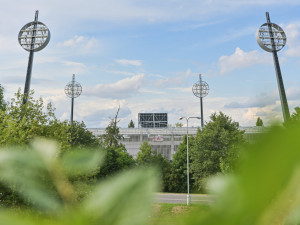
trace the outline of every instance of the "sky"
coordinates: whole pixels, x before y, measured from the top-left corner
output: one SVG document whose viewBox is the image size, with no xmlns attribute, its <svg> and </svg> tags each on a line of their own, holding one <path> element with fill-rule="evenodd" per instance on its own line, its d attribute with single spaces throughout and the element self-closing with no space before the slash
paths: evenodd
<svg viewBox="0 0 300 225">
<path fill-rule="evenodd" d="M 281 26 L 287 37 L 287 44 L 278 54 L 290 111 L 294 113 L 294 108 L 300 105 L 300 0 L 294 0 L 152 0 L 85 0 L 45 1 L 0 0 L 0 83 L 5 89 L 5 100 L 9 101 L 20 87 L 23 93 L 29 54 L 18 44 L 18 33 L 25 24 L 34 20 L 35 10 L 39 10 L 39 20 L 49 28 L 51 35 L 50 43 L 42 50 L 34 54 L 31 87 L 35 92 L 35 98 L 42 97 L 46 103 L 51 102 L 56 109 L 55 114 L 61 120 L 70 120 L 71 100 L 64 92 L 64 88 L 72 79 L 73 73 L 82 87 L 82 95 L 75 99 L 74 110 L 74 120 L 84 121 L 88 128 L 104 128 L 115 115 L 120 105 L 119 126 L 126 128 L 131 119 L 138 126 L 138 113 L 168 113 L 169 124 L 177 124 L 179 117 L 187 117 L 200 116 L 200 100 L 192 93 L 192 87 L 199 79 L 199 73 L 209 86 L 209 93 L 203 100 L 204 119 L 207 123 L 212 113 L 221 111 L 243 126 L 254 126 L 259 116 L 266 126 L 274 121 L 282 121 L 282 113 L 272 55 L 260 48 L 256 41 L 255 35 L 258 28 L 266 22 L 266 12 L 270 13 L 271 22 Z M 199 126 L 201 121 L 191 119 L 188 125 Z"/>
</svg>

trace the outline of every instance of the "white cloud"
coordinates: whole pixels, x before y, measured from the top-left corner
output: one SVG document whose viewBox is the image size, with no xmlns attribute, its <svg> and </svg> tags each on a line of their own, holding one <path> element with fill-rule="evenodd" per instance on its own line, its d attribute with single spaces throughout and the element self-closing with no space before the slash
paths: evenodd
<svg viewBox="0 0 300 225">
<path fill-rule="evenodd" d="M 109 73 L 118 75 L 133 76 L 138 75 L 136 73 L 132 72 L 125 71 L 115 70 L 105 70 L 106 73 Z"/>
<path fill-rule="evenodd" d="M 72 39 L 68 40 L 62 43 L 62 46 L 69 47 L 74 47 L 78 46 L 78 44 L 82 43 L 84 41 L 84 37 L 82 36 L 77 36 L 77 35 Z"/>
<path fill-rule="evenodd" d="M 175 76 L 168 77 L 162 78 L 164 77 L 155 75 L 155 77 L 160 77 L 160 79 L 154 79 L 153 81 L 153 85 L 157 88 L 165 88 L 170 87 L 174 88 L 174 86 L 178 87 L 179 86 L 183 86 L 181 85 L 187 84 L 187 78 L 188 78 L 193 75 L 195 75 L 196 74 L 192 73 L 190 67 L 186 72 L 182 72 Z"/>
<path fill-rule="evenodd" d="M 252 66 L 256 64 L 264 64 L 271 63 L 272 58 L 268 57 L 268 55 L 258 52 L 260 51 L 255 50 L 248 52 L 243 51 L 243 50 L 238 47 L 237 47 L 235 51 L 232 55 L 226 56 L 221 56 L 219 59 L 220 74 L 225 74 L 230 72 L 234 70 L 248 67 Z"/>
<path fill-rule="evenodd" d="M 246 36 L 252 35 L 256 32 L 257 28 L 258 27 L 249 26 L 251 27 L 246 27 L 242 29 L 236 29 L 238 30 L 232 29 L 228 30 L 226 33 L 220 36 L 215 37 L 211 39 L 210 43 L 213 43 L 210 45 L 218 45 L 221 43 L 229 42 Z"/>
<path fill-rule="evenodd" d="M 92 88 L 85 88 L 87 89 L 86 94 L 104 98 L 114 98 L 123 99 L 131 96 L 138 93 L 141 88 L 145 82 L 145 75 L 143 74 L 139 74 L 139 75 L 124 79 L 112 84 L 99 84 Z"/>
<path fill-rule="evenodd" d="M 99 41 L 96 38 L 92 37 L 88 37 L 75 35 L 72 39 L 64 41 L 64 42 L 58 44 L 58 46 L 60 46 L 68 48 L 77 49 L 81 51 L 86 53 L 92 51 L 100 45 Z"/>
<path fill-rule="evenodd" d="M 61 62 L 63 63 L 63 64 L 67 66 L 76 67 L 86 67 L 84 63 L 71 61 L 65 61 L 67 60 Z"/>
<path fill-rule="evenodd" d="M 287 45 L 288 49 L 285 52 L 286 55 L 292 57 L 299 57 L 300 55 L 300 39 L 299 26 L 296 24 L 292 24 L 294 23 L 287 25 L 284 30 L 285 30 L 287 38 Z"/>
<path fill-rule="evenodd" d="M 141 60 L 133 60 L 123 59 L 120 59 L 116 60 L 116 62 L 122 65 L 129 66 L 127 65 L 136 66 L 141 66 L 142 64 Z"/>
</svg>

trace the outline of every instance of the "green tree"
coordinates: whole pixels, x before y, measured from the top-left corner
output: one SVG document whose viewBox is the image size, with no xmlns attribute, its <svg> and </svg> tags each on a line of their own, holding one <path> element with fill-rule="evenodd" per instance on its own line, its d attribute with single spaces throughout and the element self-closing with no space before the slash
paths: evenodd
<svg viewBox="0 0 300 225">
<path fill-rule="evenodd" d="M 300 122 L 300 107 L 295 107 L 295 112 L 293 112 L 291 116 L 290 121 L 294 123 L 296 122 Z"/>
<path fill-rule="evenodd" d="M 145 167 L 154 166 L 158 168 L 160 172 L 162 184 L 161 185 L 163 191 L 169 191 L 170 174 L 171 170 L 171 165 L 168 159 L 166 159 L 162 154 L 155 152 L 157 151 L 152 151 L 152 146 L 146 141 L 144 141 L 140 147 L 140 150 L 137 155 L 136 161 L 138 166 L 141 167 Z"/>
<path fill-rule="evenodd" d="M 179 193 L 187 193 L 187 136 L 185 135 L 182 143 L 180 143 L 176 152 L 173 156 L 171 164 L 171 171 L 168 182 L 168 187 L 170 192 Z M 194 141 L 194 137 L 193 136 L 189 136 L 189 148 L 193 145 Z M 193 180 L 190 179 L 190 186 L 193 186 Z M 191 164 L 191 157 L 189 157 L 190 161 Z M 190 172 L 190 178 L 191 176 L 191 170 Z"/>
<path fill-rule="evenodd" d="M 4 88 L 0 83 L 0 111 L 5 111 L 7 103 L 5 102 L 4 97 Z"/>
<path fill-rule="evenodd" d="M 258 117 L 256 122 L 256 126 L 263 126 L 263 120 L 259 117 Z"/>
<path fill-rule="evenodd" d="M 70 126 L 71 141 L 72 147 L 81 148 L 90 147 L 95 148 L 100 146 L 100 143 L 98 138 L 91 133 L 93 132 L 88 131 L 84 122 L 73 121 L 73 123 L 68 125 Z"/>
<path fill-rule="evenodd" d="M 208 177 L 216 174 L 222 172 L 227 172 L 231 170 L 239 154 L 238 152 L 238 148 L 241 144 L 245 142 L 243 135 L 244 131 L 239 130 L 239 123 L 233 121 L 230 117 L 225 115 L 224 113 L 220 112 L 219 114 L 213 113 L 210 117 L 211 121 L 207 123 L 205 127 L 201 130 L 199 130 L 195 139 L 195 143 L 191 147 L 191 165 L 192 177 L 195 182 L 195 189 L 200 190 L 205 186 L 205 182 Z"/>
<path fill-rule="evenodd" d="M 119 107 L 115 116 L 110 122 L 108 126 L 105 129 L 105 134 L 102 135 L 101 138 L 105 147 L 113 147 L 117 148 L 117 147 L 121 146 L 120 141 L 121 140 L 123 139 L 123 135 L 121 135 L 119 129 L 118 125 L 119 119 L 118 121 L 118 116 L 120 109 L 120 107 Z"/>
<path fill-rule="evenodd" d="M 183 127 L 183 124 L 179 122 L 178 121 L 175 125 L 175 127 Z"/>
<path fill-rule="evenodd" d="M 148 165 L 152 163 L 153 163 L 154 157 L 154 153 L 152 151 L 152 146 L 146 141 L 144 141 L 140 147 L 140 151 L 138 152 L 136 160 L 137 164 L 141 166 L 142 165 Z"/>
<path fill-rule="evenodd" d="M 22 103 L 23 97 L 20 88 L 13 99 L 7 104 L 5 112 L 0 113 L 1 120 L 0 127 L 0 145 L 9 145 L 14 144 L 27 145 L 33 138 L 37 136 L 46 137 L 50 137 L 55 139 L 59 141 L 62 148 L 69 148 L 69 139 L 68 130 L 67 126 L 61 126 L 60 122 L 56 119 L 54 113 L 54 109 L 50 103 L 45 107 L 42 98 L 36 100 L 32 98 L 33 90 L 28 97 L 28 102 L 25 104 Z"/>
<path fill-rule="evenodd" d="M 74 121 L 71 126 L 67 121 L 60 122 L 55 116 L 55 108 L 54 108 L 51 103 L 45 105 L 42 98 L 36 100 L 32 97 L 34 90 L 29 94 L 27 103 L 23 105 L 23 95 L 20 88 L 11 101 L 7 103 L 5 111 L 0 111 L 0 145 L 12 145 L 17 144 L 27 146 L 34 137 L 45 137 L 57 140 L 61 152 L 70 150 L 72 146 L 77 148 L 90 147 L 96 147 L 100 146 L 98 139 L 90 132 L 86 128 L 84 122 L 80 122 Z"/>
<path fill-rule="evenodd" d="M 128 153 L 124 146 L 121 146 L 117 148 L 113 147 L 108 147 L 104 149 L 105 155 L 104 161 L 97 176 L 99 178 L 101 178 L 111 176 L 117 173 L 118 172 L 126 170 L 135 166 L 135 161 L 132 156 Z"/>
<path fill-rule="evenodd" d="M 135 128 L 135 125 L 133 121 L 131 120 L 129 124 L 128 123 L 128 128 Z"/>
</svg>

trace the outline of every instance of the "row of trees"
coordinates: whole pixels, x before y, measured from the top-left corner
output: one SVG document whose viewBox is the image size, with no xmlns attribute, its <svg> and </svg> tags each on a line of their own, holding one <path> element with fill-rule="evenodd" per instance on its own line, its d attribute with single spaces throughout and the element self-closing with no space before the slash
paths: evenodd
<svg viewBox="0 0 300 225">
<path fill-rule="evenodd" d="M 99 139 L 86 129 L 84 122 L 79 122 L 75 121 L 71 124 L 66 121 L 61 121 L 56 118 L 54 113 L 55 109 L 51 104 L 45 105 L 41 98 L 37 100 L 32 97 L 33 92 L 29 96 L 27 104 L 23 105 L 22 102 L 23 97 L 19 90 L 11 100 L 10 102 L 5 102 L 3 93 L 4 89 L 0 86 L 0 146 L 17 145 L 25 147 L 29 145 L 32 139 L 37 136 L 53 139 L 59 143 L 60 155 L 73 149 L 93 148 L 106 153 L 104 162 L 94 177 L 101 179 L 132 167 L 143 167 L 154 166 L 158 167 L 161 173 L 162 189 L 169 192 L 186 192 L 186 162 L 187 142 L 185 137 L 183 141 L 179 146 L 171 162 L 160 154 L 152 150 L 151 146 L 148 142 L 144 142 L 141 146 L 136 159 L 129 155 L 125 147 L 121 144 L 122 136 L 119 131 L 118 120 L 119 108 L 115 116 L 106 128 L 106 134 Z M 218 173 L 226 173 L 232 170 L 239 155 L 240 146 L 245 143 L 243 136 L 243 131 L 239 131 L 239 124 L 235 122 L 228 116 L 221 112 L 210 115 L 210 120 L 202 130 L 199 129 L 195 137 L 189 137 L 190 163 L 190 169 L 191 185 L 194 191 L 202 191 L 205 186 L 207 178 Z M 300 117 L 300 110 L 297 106 L 295 113 L 291 117 L 291 121 L 297 121 Z M 258 120 L 258 126 L 262 126 L 262 121 Z M 130 127 L 135 127 L 132 121 Z"/>
<path fill-rule="evenodd" d="M 186 136 L 173 157 L 173 162 L 170 161 L 151 149 L 151 146 L 147 141 L 142 144 L 136 159 L 129 155 L 125 148 L 120 142 L 122 138 L 119 131 L 118 120 L 119 108 L 114 118 L 112 118 L 109 124 L 105 129 L 106 133 L 102 136 L 100 140 L 87 130 L 84 123 L 75 121 L 71 124 L 66 121 L 61 121 L 56 118 L 54 113 L 55 109 L 50 103 L 45 106 L 42 99 L 35 100 L 32 96 L 33 92 L 29 95 L 27 104 L 23 105 L 22 102 L 23 97 L 19 89 L 14 98 L 9 102 L 5 102 L 3 96 L 3 89 L 1 86 L 0 91 L 0 146 L 17 145 L 25 147 L 29 145 L 32 139 L 37 136 L 53 139 L 58 142 L 61 155 L 75 148 L 93 148 L 105 152 L 105 158 L 101 168 L 94 176 L 101 179 L 132 167 L 143 167 L 154 166 L 158 167 L 161 173 L 162 187 L 163 191 L 176 192 L 186 192 Z M 206 177 L 214 174 L 227 171 L 231 169 L 234 161 L 238 156 L 237 146 L 243 142 L 243 132 L 238 129 L 239 125 L 221 112 L 218 114 L 213 114 L 210 121 L 203 130 L 199 130 L 196 137 L 190 137 L 189 141 L 191 173 L 191 183 L 195 190 L 201 190 L 204 186 Z M 130 127 L 134 126 L 132 122 Z"/>
</svg>

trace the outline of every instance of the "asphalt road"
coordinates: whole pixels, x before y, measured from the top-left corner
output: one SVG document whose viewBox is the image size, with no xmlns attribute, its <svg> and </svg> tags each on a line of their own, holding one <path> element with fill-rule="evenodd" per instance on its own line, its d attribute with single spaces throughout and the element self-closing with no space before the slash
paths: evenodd
<svg viewBox="0 0 300 225">
<path fill-rule="evenodd" d="M 169 203 L 182 204 L 186 204 L 187 202 L 187 194 L 181 194 L 163 193 L 155 193 L 154 198 L 155 202 L 158 203 Z M 214 200 L 214 198 L 212 195 L 200 194 L 191 194 L 191 204 L 195 204 L 208 205 L 212 204 Z"/>
</svg>

